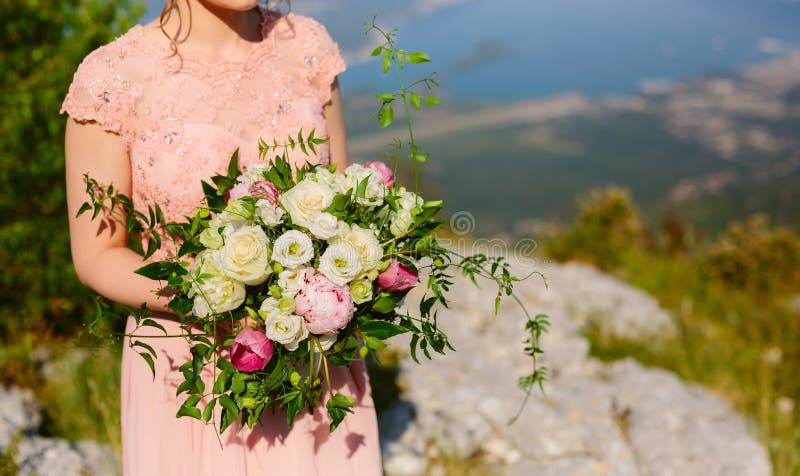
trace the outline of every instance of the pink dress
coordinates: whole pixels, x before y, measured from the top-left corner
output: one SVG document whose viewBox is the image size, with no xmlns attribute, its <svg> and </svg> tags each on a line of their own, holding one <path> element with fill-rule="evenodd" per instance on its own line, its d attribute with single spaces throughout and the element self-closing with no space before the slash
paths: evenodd
<svg viewBox="0 0 800 476">
<path fill-rule="evenodd" d="M 200 181 L 224 170 L 235 147 L 240 146 L 240 164 L 244 167 L 258 161 L 257 139 L 282 141 L 287 135 L 316 128 L 316 137 L 327 137 L 322 108 L 330 99 L 332 81 L 345 67 L 337 46 L 320 23 L 309 17 L 290 13 L 281 20 L 261 6 L 263 40 L 252 44 L 245 57 L 211 63 L 190 55 L 168 58 L 171 52 L 166 37 L 151 36 L 138 24 L 116 39 L 88 54 L 78 68 L 61 110 L 79 121 L 94 121 L 123 139 L 130 157 L 133 200 L 139 206 L 158 202 L 169 220 L 181 219 L 201 203 Z M 365 366 L 361 361 L 348 368 L 332 367 L 332 384 L 337 391 L 356 398 L 355 410 L 334 433 L 328 433 L 329 420 L 323 406 L 312 414 L 304 411 L 287 432 L 284 412 L 264 414 L 263 427 L 226 430 L 220 443 L 212 426 L 190 418 L 175 416 L 181 400 L 174 395 L 181 377 L 177 367 L 189 358 L 188 346 L 182 338 L 145 339 L 158 352 L 155 380 L 143 359 L 127 345 L 123 345 L 121 390 L 123 465 L 124 476 L 273 475 L 378 475 L 382 473 L 376 416 Z M 292 163 L 329 163 L 328 145 L 318 148 L 318 156 L 307 157 L 298 150 L 289 153 Z M 165 316 L 155 316 L 172 334 L 178 333 L 177 323 Z M 162 258 L 170 250 L 165 248 L 155 258 Z M 133 330 L 133 319 L 128 320 L 127 332 Z"/>
</svg>

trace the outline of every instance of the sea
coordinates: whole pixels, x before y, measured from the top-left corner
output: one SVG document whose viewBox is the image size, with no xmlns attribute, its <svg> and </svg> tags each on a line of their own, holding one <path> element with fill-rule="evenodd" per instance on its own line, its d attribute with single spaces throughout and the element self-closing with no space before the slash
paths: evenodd
<svg viewBox="0 0 800 476">
<path fill-rule="evenodd" d="M 396 86 L 396 78 L 382 75 L 379 63 L 367 55 L 381 37 L 363 34 L 373 20 L 384 29 L 396 29 L 398 46 L 408 51 L 425 51 L 433 60 L 432 64 L 404 71 L 409 81 L 433 72 L 441 85 L 441 94 L 453 100 L 476 101 L 510 101 L 576 91 L 592 96 L 635 93 L 648 81 L 672 81 L 709 74 L 731 73 L 750 64 L 760 63 L 800 48 L 800 0 L 405 0 L 293 0 L 292 11 L 318 18 L 337 42 L 349 68 L 339 77 L 344 93 L 384 91 Z M 163 2 L 149 0 L 145 22 L 157 16 Z"/>
</svg>

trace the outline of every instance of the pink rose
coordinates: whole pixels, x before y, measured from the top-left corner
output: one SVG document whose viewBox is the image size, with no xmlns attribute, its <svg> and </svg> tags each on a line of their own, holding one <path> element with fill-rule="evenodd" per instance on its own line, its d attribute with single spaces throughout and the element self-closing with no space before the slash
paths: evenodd
<svg viewBox="0 0 800 476">
<path fill-rule="evenodd" d="M 418 279 L 418 273 L 402 262 L 393 258 L 388 267 L 378 275 L 377 280 L 379 287 L 391 291 L 404 291 L 414 286 Z"/>
<path fill-rule="evenodd" d="M 274 350 L 272 342 L 263 331 L 256 330 L 246 325 L 236 337 L 230 349 L 230 357 L 232 365 L 239 370 L 243 372 L 253 372 L 263 369 L 272 357 Z"/>
<path fill-rule="evenodd" d="M 279 193 L 277 187 L 269 181 L 265 180 L 259 180 L 250 184 L 248 190 L 249 194 L 257 199 L 262 198 L 267 200 L 274 206 L 278 206 L 278 195 Z"/>
<path fill-rule="evenodd" d="M 228 199 L 233 200 L 241 198 L 249 194 L 250 180 L 246 175 L 238 176 L 237 184 L 232 187 L 228 192 Z"/>
<path fill-rule="evenodd" d="M 364 163 L 364 167 L 371 169 L 378 172 L 381 176 L 381 181 L 388 189 L 392 186 L 394 182 L 394 175 L 391 169 L 387 165 L 382 162 L 378 161 Z"/>
<path fill-rule="evenodd" d="M 337 285 L 322 274 L 318 273 L 311 275 L 307 275 L 295 297 L 295 313 L 304 317 L 309 331 L 315 334 L 332 334 L 345 327 L 353 316 L 354 310 L 352 298 L 348 287 Z"/>
</svg>

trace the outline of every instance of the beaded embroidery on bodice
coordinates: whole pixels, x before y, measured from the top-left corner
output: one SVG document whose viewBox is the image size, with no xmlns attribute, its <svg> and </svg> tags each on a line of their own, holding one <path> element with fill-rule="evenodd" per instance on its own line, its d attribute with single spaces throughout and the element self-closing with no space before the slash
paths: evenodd
<svg viewBox="0 0 800 476">
<path fill-rule="evenodd" d="M 136 25 L 113 41 L 92 51 L 78 67 L 61 109 L 78 121 L 95 121 L 106 129 L 121 136 L 128 152 L 131 166 L 132 197 L 138 209 L 155 202 L 161 206 L 168 221 L 182 219 L 202 203 L 200 181 L 224 170 L 235 148 L 239 146 L 239 162 L 244 167 L 258 161 L 258 139 L 283 141 L 288 135 L 296 136 L 300 128 L 307 134 L 313 128 L 317 137 L 328 137 L 322 107 L 330 100 L 332 80 L 346 67 L 336 44 L 322 25 L 312 18 L 291 13 L 282 18 L 260 6 L 262 40 L 254 43 L 242 58 L 209 62 L 183 55 L 170 57 L 171 52 L 166 43 L 149 36 L 142 25 Z M 317 148 L 318 156 L 307 157 L 298 149 L 289 152 L 289 160 L 297 166 L 305 162 L 328 164 L 330 159 L 328 146 L 324 145 Z"/>
</svg>

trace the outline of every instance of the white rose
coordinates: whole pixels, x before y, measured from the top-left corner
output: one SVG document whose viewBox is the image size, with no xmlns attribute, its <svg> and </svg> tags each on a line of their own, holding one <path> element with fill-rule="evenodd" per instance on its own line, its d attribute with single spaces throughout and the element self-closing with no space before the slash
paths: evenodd
<svg viewBox="0 0 800 476">
<path fill-rule="evenodd" d="M 263 199 L 259 199 L 256 203 L 256 208 L 255 213 L 265 225 L 272 227 L 282 223 L 282 218 L 285 212 L 282 208 L 274 206 L 269 200 Z"/>
<path fill-rule="evenodd" d="M 263 173 L 269 169 L 268 165 L 260 163 L 253 163 L 248 165 L 245 173 L 251 182 L 265 180 Z"/>
<path fill-rule="evenodd" d="M 367 279 L 358 279 L 350 282 L 350 292 L 354 303 L 359 304 L 372 300 L 373 295 L 373 289 L 372 282 Z"/>
<path fill-rule="evenodd" d="M 307 275 L 315 273 L 313 267 L 297 267 L 283 270 L 278 275 L 278 285 L 281 289 L 281 295 L 293 297 L 298 291 Z"/>
<path fill-rule="evenodd" d="M 397 236 L 408 231 L 414 221 L 414 217 L 412 215 L 410 210 L 404 209 L 400 209 L 400 210 L 391 214 L 391 219 L 389 229 L 393 236 Z"/>
<path fill-rule="evenodd" d="M 274 341 L 284 345 L 289 351 L 293 351 L 297 349 L 300 342 L 304 340 L 308 337 L 309 333 L 304 320 L 301 316 L 293 315 L 288 315 L 272 314 L 265 320 L 265 333 L 267 337 Z"/>
<path fill-rule="evenodd" d="M 348 225 L 340 221 L 338 233 L 331 241 L 332 244 L 343 243 L 349 244 L 357 253 L 359 262 L 363 270 L 366 271 L 376 267 L 382 259 L 383 255 L 383 249 L 373 231 L 369 229 L 362 228 L 356 224 Z"/>
<path fill-rule="evenodd" d="M 219 230 L 219 228 L 223 228 L 222 233 L 223 237 L 237 229 L 250 223 L 246 221 L 237 221 L 233 222 L 224 220 L 224 214 L 220 213 L 209 220 L 209 227 L 215 230 Z"/>
<path fill-rule="evenodd" d="M 386 192 L 385 186 L 371 175 L 364 191 L 364 197 L 361 197 L 356 194 L 355 199 L 358 204 L 368 207 L 373 206 L 378 206 L 383 203 Z"/>
<path fill-rule="evenodd" d="M 372 174 L 371 169 L 367 168 L 360 164 L 353 163 L 349 165 L 345 170 L 343 175 L 350 181 L 350 183 L 356 184 L 362 180 L 366 178 L 367 180 Z"/>
<path fill-rule="evenodd" d="M 270 315 L 274 313 L 280 313 L 279 299 L 270 296 L 264 299 L 261 304 L 259 309 L 263 312 L 258 313 L 265 319 Z"/>
<path fill-rule="evenodd" d="M 405 210 L 410 211 L 415 208 L 422 205 L 422 200 L 416 193 L 408 191 L 404 187 L 400 187 L 398 191 L 399 198 L 398 203 L 399 208 Z"/>
<path fill-rule="evenodd" d="M 225 234 L 225 244 L 219 251 L 221 271 L 225 275 L 249 285 L 262 284 L 272 272 L 268 262 L 269 250 L 268 239 L 261 226 L 247 225 Z"/>
<path fill-rule="evenodd" d="M 317 238 L 326 240 L 336 235 L 337 231 L 337 227 L 338 219 L 333 215 L 326 212 L 315 212 L 309 217 L 308 226 L 309 231 Z"/>
<path fill-rule="evenodd" d="M 360 273 L 362 268 L 359 262 L 356 250 L 349 244 L 344 242 L 330 245 L 321 256 L 318 270 L 330 280 L 338 285 L 342 285 L 346 284 Z"/>
<path fill-rule="evenodd" d="M 317 337 L 319 341 L 323 351 L 327 351 L 329 349 L 333 346 L 337 340 L 337 334 L 323 334 Z"/>
<path fill-rule="evenodd" d="M 353 189 L 354 193 L 358 190 L 359 184 L 366 179 L 367 183 L 364 192 L 364 197 L 355 196 L 357 203 L 363 206 L 373 206 L 382 204 L 387 190 L 382 182 L 382 177 L 380 173 L 373 169 L 365 167 L 359 164 L 351 164 L 345 170 L 343 174 L 339 174 L 337 181 L 343 190 Z"/>
<path fill-rule="evenodd" d="M 281 204 L 287 211 L 291 217 L 293 223 L 300 226 L 307 227 L 309 218 L 313 213 L 322 211 L 330 205 L 336 193 L 329 187 L 325 185 L 306 178 L 292 188 L 280 195 L 279 200 Z"/>
<path fill-rule="evenodd" d="M 205 317 L 234 310 L 244 302 L 246 296 L 244 284 L 236 280 L 225 276 L 220 273 L 218 251 L 205 250 L 198 253 L 189 269 L 189 277 L 193 280 L 187 296 L 194 298 L 193 307 L 193 314 L 199 317 Z M 204 274 L 209 276 L 200 278 L 199 276 Z"/>
<path fill-rule="evenodd" d="M 269 297 L 262 301 L 259 311 L 259 315 L 265 319 L 274 314 L 288 315 L 294 313 L 295 307 L 293 297 L 284 297 L 279 298 Z"/>
<path fill-rule="evenodd" d="M 330 188 L 333 192 L 338 193 L 342 193 L 346 190 L 342 190 L 341 185 L 338 180 L 337 177 L 342 174 L 336 174 L 327 169 L 328 168 L 320 167 L 315 170 L 314 176 L 317 182 L 326 186 Z"/>
<path fill-rule="evenodd" d="M 199 238 L 200 243 L 205 247 L 211 249 L 215 250 L 221 248 L 224 243 L 223 239 L 217 228 L 209 227 L 204 230 L 200 233 Z"/>
<path fill-rule="evenodd" d="M 313 242 L 306 234 L 298 230 L 289 230 L 276 239 L 273 248 L 272 259 L 287 268 L 291 268 L 306 264 L 313 258 L 314 254 Z"/>
<path fill-rule="evenodd" d="M 240 199 L 234 199 L 236 200 L 231 200 L 219 216 L 220 220 L 225 223 L 236 222 L 241 222 L 252 218 L 254 209 L 250 203 Z"/>
</svg>

